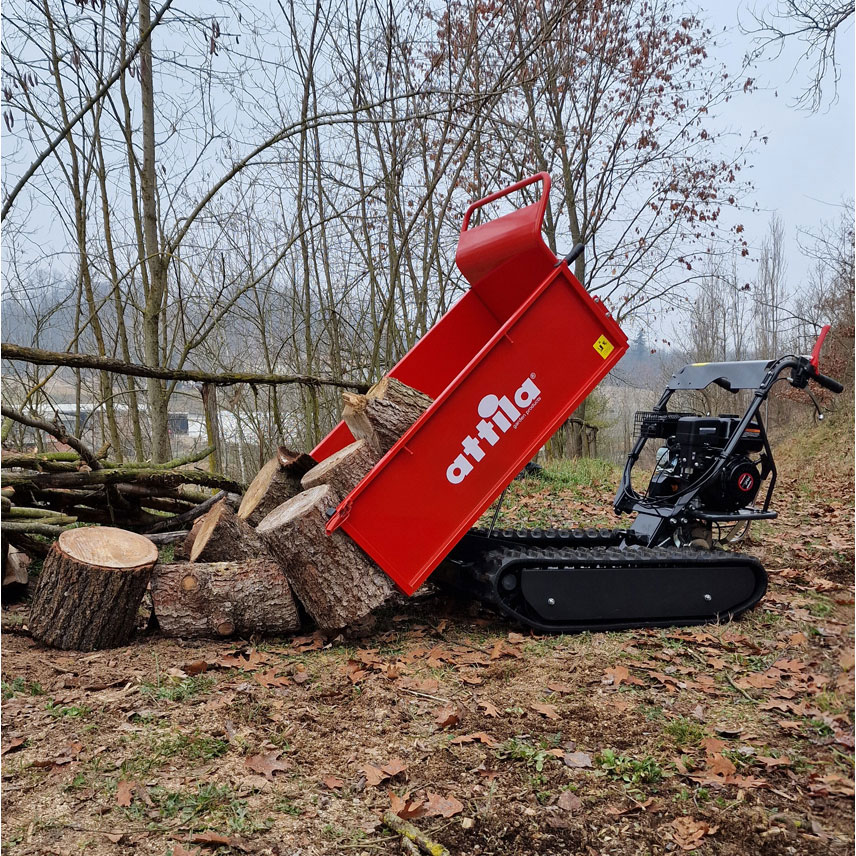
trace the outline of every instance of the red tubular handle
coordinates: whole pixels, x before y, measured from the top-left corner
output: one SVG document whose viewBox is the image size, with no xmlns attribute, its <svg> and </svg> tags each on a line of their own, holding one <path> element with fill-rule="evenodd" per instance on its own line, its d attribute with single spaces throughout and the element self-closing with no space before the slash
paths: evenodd
<svg viewBox="0 0 856 856">
<path fill-rule="evenodd" d="M 466 211 L 461 230 L 462 235 L 468 228 L 471 216 L 475 210 L 487 204 L 512 193 L 531 184 L 542 181 L 543 185 L 541 196 L 538 202 L 539 208 L 538 215 L 539 229 L 545 213 L 551 185 L 550 174 L 542 172 L 518 182 L 504 189 L 493 193 L 471 204 Z"/>
<path fill-rule="evenodd" d="M 830 329 L 830 325 L 828 324 L 823 326 L 814 346 L 812 352 L 810 359 L 811 364 L 816 372 L 819 366 L 819 357 L 821 348 Z"/>
</svg>

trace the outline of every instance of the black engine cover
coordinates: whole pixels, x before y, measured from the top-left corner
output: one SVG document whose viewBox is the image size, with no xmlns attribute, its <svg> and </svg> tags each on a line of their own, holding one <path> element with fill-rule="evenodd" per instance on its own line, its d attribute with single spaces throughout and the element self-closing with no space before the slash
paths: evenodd
<svg viewBox="0 0 856 856">
<path fill-rule="evenodd" d="M 761 475 L 757 466 L 748 458 L 742 456 L 729 461 L 725 466 L 718 480 L 717 486 L 705 492 L 705 505 L 711 510 L 736 511 L 751 505 L 757 494 L 761 481 Z"/>
</svg>

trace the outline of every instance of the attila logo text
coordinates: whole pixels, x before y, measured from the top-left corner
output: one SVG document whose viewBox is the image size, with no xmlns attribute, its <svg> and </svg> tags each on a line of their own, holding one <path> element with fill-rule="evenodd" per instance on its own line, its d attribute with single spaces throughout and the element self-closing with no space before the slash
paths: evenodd
<svg viewBox="0 0 856 856">
<path fill-rule="evenodd" d="M 478 406 L 478 413 L 482 420 L 476 426 L 475 436 L 469 435 L 462 441 L 463 452 L 449 465 L 446 471 L 447 480 L 453 484 L 460 484 L 486 454 L 484 443 L 488 447 L 497 445 L 501 437 L 521 420 L 527 411 L 535 404 L 541 393 L 535 383 L 533 375 L 525 380 L 513 395 L 513 401 L 507 396 L 499 397 L 491 393 L 482 398 Z"/>
</svg>

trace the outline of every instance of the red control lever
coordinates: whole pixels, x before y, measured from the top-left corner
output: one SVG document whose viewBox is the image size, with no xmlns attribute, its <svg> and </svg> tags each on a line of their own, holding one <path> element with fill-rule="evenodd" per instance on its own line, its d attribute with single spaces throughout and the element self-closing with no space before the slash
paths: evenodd
<svg viewBox="0 0 856 856">
<path fill-rule="evenodd" d="M 818 337 L 811 353 L 810 362 L 816 372 L 819 367 L 819 357 L 821 348 L 830 329 L 830 325 L 824 325 Z"/>
</svg>

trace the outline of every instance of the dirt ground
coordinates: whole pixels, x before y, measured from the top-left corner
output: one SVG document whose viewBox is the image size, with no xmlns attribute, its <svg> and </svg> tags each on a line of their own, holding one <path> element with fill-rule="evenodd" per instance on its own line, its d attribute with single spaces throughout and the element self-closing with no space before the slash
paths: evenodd
<svg viewBox="0 0 856 856">
<path fill-rule="evenodd" d="M 126 648 L 85 655 L 43 649 L 26 635 L 26 605 L 4 608 L 2 650 L 2 838 L 3 854 L 278 854 L 284 856 L 402 853 L 400 842 L 381 821 L 391 807 L 456 856 L 703 854 L 845 854 L 853 851 L 853 428 L 824 426 L 782 450 L 777 504 L 781 519 L 757 528 L 745 549 L 761 557 L 771 575 L 770 591 L 759 607 L 739 622 L 724 626 L 546 637 L 521 632 L 477 607 L 428 592 L 384 611 L 361 635 L 191 644 L 144 634 Z M 523 525 L 614 525 L 609 503 L 617 475 L 610 467 L 587 466 L 515 484 L 502 520 Z"/>
</svg>

